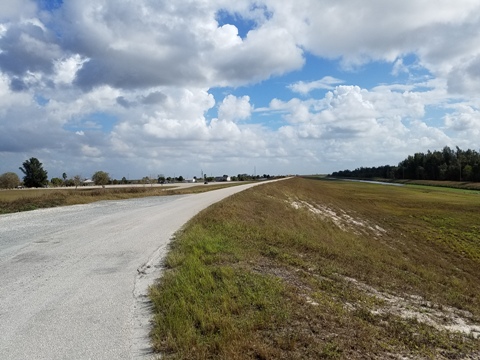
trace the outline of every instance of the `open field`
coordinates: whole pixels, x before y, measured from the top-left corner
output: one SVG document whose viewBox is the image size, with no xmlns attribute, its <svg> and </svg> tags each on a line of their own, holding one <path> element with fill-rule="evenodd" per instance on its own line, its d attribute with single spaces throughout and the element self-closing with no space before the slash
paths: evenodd
<svg viewBox="0 0 480 360">
<path fill-rule="evenodd" d="M 453 191 L 434 187 L 399 187 L 340 181 L 326 181 L 295 178 L 247 190 L 209 208 L 193 219 L 177 237 L 165 262 L 165 274 L 151 290 L 155 313 L 155 326 L 152 332 L 153 347 L 167 359 L 480 359 L 480 195 L 476 192 Z"/>
<path fill-rule="evenodd" d="M 107 186 L 106 188 L 98 187 L 63 188 L 0 190 L 0 214 L 4 214 L 8 213 L 60 206 L 91 203 L 96 201 L 107 200 L 115 200 L 140 197 L 159 196 L 204 192 L 226 187 L 241 184 L 237 182 L 230 183 L 211 183 L 207 185 L 201 184 L 182 184 L 160 185 L 152 186 L 148 185 L 132 186 Z"/>
<path fill-rule="evenodd" d="M 412 185 L 430 186 L 451 188 L 460 189 L 475 190 L 480 191 L 480 182 L 465 182 L 457 181 L 459 182 L 451 181 L 444 181 L 422 180 L 397 180 L 398 183 L 402 183 Z"/>
<path fill-rule="evenodd" d="M 431 180 L 417 180 L 399 179 L 395 179 L 373 178 L 371 179 L 363 179 L 373 181 L 393 183 L 403 184 L 411 186 L 427 186 L 447 188 L 463 190 L 469 190 L 480 191 L 480 182 L 449 181 Z M 328 179 L 328 177 L 322 176 L 310 176 L 308 177 L 313 179 L 318 178 Z M 348 178 L 348 180 L 358 180 L 355 178 Z"/>
</svg>

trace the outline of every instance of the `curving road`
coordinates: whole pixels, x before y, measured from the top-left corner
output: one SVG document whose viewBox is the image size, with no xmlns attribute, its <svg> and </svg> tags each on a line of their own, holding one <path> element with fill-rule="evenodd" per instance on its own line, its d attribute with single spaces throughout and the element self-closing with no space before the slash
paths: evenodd
<svg viewBox="0 0 480 360">
<path fill-rule="evenodd" d="M 149 324 L 149 310 L 146 295 L 148 287 L 160 274 L 159 262 L 166 253 L 170 237 L 187 221 L 201 210 L 230 195 L 255 185 L 249 184 L 199 194 L 113 201 L 48 209 L 0 216 L 0 359 L 147 359 L 151 357 L 148 338 Z"/>
</svg>

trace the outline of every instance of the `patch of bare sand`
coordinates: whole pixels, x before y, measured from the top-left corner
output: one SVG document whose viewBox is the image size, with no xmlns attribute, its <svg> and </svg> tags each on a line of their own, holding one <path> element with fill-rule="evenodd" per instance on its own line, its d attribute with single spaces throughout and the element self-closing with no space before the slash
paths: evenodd
<svg viewBox="0 0 480 360">
<path fill-rule="evenodd" d="M 472 337 L 476 339 L 480 339 L 480 324 L 475 323 L 473 314 L 467 311 L 447 306 L 435 304 L 422 298 L 423 297 L 417 295 L 401 296 L 389 294 L 381 292 L 374 288 L 355 279 L 347 277 L 342 277 L 346 280 L 362 291 L 383 301 L 384 305 L 382 307 L 372 310 L 372 314 L 392 314 L 407 319 L 415 319 L 419 322 L 426 324 L 440 330 L 445 330 L 451 332 L 458 332 Z M 355 307 L 351 304 L 350 307 Z"/>
<path fill-rule="evenodd" d="M 311 204 L 305 201 L 299 200 L 290 200 L 289 202 L 292 207 L 296 209 L 300 209 L 303 208 L 316 215 L 324 219 L 327 219 L 331 221 L 339 228 L 344 231 L 351 231 L 357 234 L 362 233 L 379 237 L 386 233 L 386 230 L 378 225 L 352 215 L 341 209 L 334 209 L 322 204 Z"/>
</svg>

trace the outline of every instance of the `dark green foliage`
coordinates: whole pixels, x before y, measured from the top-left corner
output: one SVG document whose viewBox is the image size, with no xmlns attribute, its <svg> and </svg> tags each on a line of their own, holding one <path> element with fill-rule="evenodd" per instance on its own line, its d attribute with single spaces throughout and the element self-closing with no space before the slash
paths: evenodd
<svg viewBox="0 0 480 360">
<path fill-rule="evenodd" d="M 61 179 L 56 177 L 54 178 L 52 178 L 51 181 L 50 181 L 53 186 L 56 187 L 62 186 L 64 183 L 65 182 Z"/>
<path fill-rule="evenodd" d="M 41 162 L 36 158 L 32 157 L 24 162 L 22 167 L 19 168 L 24 174 L 23 180 L 26 187 L 41 187 L 45 186 L 48 182 L 47 171 L 44 170 Z"/>
<path fill-rule="evenodd" d="M 391 179 L 395 178 L 395 173 L 398 167 L 387 165 L 383 166 L 369 168 L 363 167 L 358 168 L 354 170 L 345 170 L 332 173 L 331 176 L 337 177 L 360 178 L 367 179 L 376 178 L 380 178 Z"/>
<path fill-rule="evenodd" d="M 65 180 L 64 184 L 65 186 L 70 187 L 77 186 L 74 180 L 72 179 L 69 179 Z"/>
<path fill-rule="evenodd" d="M 345 170 L 332 173 L 332 176 L 359 178 L 375 178 L 398 179 L 423 180 L 438 180 L 465 181 L 480 182 L 480 153 L 474 150 L 468 150 L 464 151 L 457 147 L 455 152 L 447 146 L 441 151 L 436 151 L 432 152 L 429 150 L 426 154 L 422 153 L 416 153 L 407 157 L 396 166 L 387 165 L 378 167 L 367 168 L 363 167 L 352 170 Z"/>
</svg>

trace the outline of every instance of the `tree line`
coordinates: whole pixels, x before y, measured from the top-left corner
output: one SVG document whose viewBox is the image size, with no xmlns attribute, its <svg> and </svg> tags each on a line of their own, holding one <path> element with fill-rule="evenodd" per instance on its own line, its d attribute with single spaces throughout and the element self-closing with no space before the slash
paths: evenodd
<svg viewBox="0 0 480 360">
<path fill-rule="evenodd" d="M 43 167 L 43 165 L 37 158 L 33 157 L 24 162 L 20 168 L 18 169 L 24 174 L 22 182 L 16 173 L 12 172 L 7 172 L 0 175 L 0 188 L 6 189 L 10 189 L 22 186 L 29 188 L 39 188 L 48 186 L 48 172 Z M 75 175 L 73 178 L 69 179 L 66 173 L 62 173 L 62 178 L 53 177 L 50 181 L 51 186 L 73 186 L 77 187 L 83 184 L 84 182 L 80 175 Z M 111 181 L 108 173 L 101 171 L 96 171 L 92 177 L 92 181 L 97 185 L 106 185 Z"/>
<path fill-rule="evenodd" d="M 398 179 L 423 180 L 439 180 L 462 181 L 480 182 L 480 153 L 474 150 L 462 150 L 458 147 L 454 150 L 446 146 L 440 151 L 433 151 L 428 150 L 427 153 L 417 153 L 410 155 L 396 166 L 387 165 L 376 167 L 361 167 L 354 170 L 346 170 L 334 172 L 329 176 L 337 177 L 356 178 L 370 179 L 373 178 Z"/>
<path fill-rule="evenodd" d="M 48 176 L 48 172 L 43 168 L 43 164 L 37 158 L 33 157 L 23 162 L 22 167 L 19 168 L 24 175 L 22 182 L 17 174 L 13 172 L 8 172 L 0 175 L 0 189 L 10 189 L 22 186 L 29 188 L 37 188 L 46 187 L 50 185 L 54 187 L 64 186 L 71 187 L 77 187 L 85 183 L 79 174 L 69 178 L 65 172 L 60 177 L 53 177 L 49 183 Z M 108 173 L 101 171 L 97 171 L 92 176 L 92 180 L 94 184 L 104 186 L 108 184 L 130 184 L 135 183 L 146 184 L 180 182 L 186 181 L 183 176 L 173 177 L 173 178 L 160 175 L 156 178 L 153 176 L 147 176 L 138 181 L 133 181 L 127 180 L 124 176 L 121 180 L 111 179 Z M 230 179 L 233 181 L 241 181 L 258 180 L 262 179 L 259 175 L 238 174 Z M 215 177 L 207 177 L 205 174 L 204 181 L 214 181 Z M 263 179 L 271 179 L 270 175 L 264 173 Z M 228 176 L 224 175 L 225 179 Z"/>
</svg>

